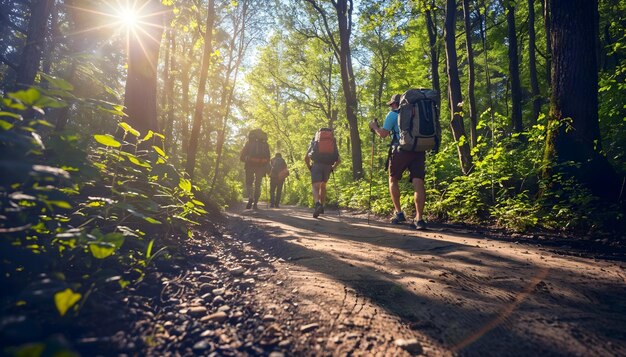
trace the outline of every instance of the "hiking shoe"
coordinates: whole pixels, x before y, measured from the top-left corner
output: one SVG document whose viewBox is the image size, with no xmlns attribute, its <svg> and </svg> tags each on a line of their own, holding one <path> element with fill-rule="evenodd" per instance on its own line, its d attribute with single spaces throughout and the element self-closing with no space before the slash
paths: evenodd
<svg viewBox="0 0 626 357">
<path fill-rule="evenodd" d="M 406 218 L 403 212 L 396 212 L 394 216 L 391 220 L 391 223 L 394 224 L 399 224 L 406 221 Z"/>
<path fill-rule="evenodd" d="M 316 202 L 314 211 L 313 216 L 315 218 L 317 218 L 322 211 L 323 209 L 323 207 L 320 202 Z"/>
<path fill-rule="evenodd" d="M 247 202 L 246 209 L 251 209 L 252 205 L 252 200 L 250 200 Z"/>
<path fill-rule="evenodd" d="M 427 228 L 426 222 L 424 220 L 420 220 L 416 221 L 414 220 L 412 224 L 412 227 L 417 230 L 426 230 Z"/>
</svg>

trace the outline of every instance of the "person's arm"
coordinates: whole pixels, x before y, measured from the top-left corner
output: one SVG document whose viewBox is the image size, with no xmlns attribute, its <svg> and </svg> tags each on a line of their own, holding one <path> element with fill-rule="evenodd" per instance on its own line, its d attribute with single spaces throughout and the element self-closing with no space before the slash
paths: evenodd
<svg viewBox="0 0 626 357">
<path fill-rule="evenodd" d="M 390 131 L 379 127 L 377 120 L 373 119 L 375 120 L 370 121 L 369 125 L 370 129 L 374 131 L 376 134 L 382 138 L 384 138 L 390 135 Z"/>
<path fill-rule="evenodd" d="M 309 156 L 308 151 L 307 152 L 307 153 L 304 158 L 305 163 L 308 169 L 311 170 L 311 160 Z"/>
</svg>

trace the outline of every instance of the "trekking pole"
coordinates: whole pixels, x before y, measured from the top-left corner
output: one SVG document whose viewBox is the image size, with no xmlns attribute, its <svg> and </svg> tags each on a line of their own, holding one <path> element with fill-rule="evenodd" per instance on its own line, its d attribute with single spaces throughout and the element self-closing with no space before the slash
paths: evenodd
<svg viewBox="0 0 626 357">
<path fill-rule="evenodd" d="M 335 193 L 337 201 L 337 205 L 339 218 L 341 217 L 341 213 L 339 201 L 339 191 L 337 187 L 335 177 L 334 171 L 335 170 L 331 171 L 333 182 L 333 190 Z"/>
<path fill-rule="evenodd" d="M 369 187 L 368 206 L 367 223 L 369 226 L 370 222 L 371 204 L 372 190 L 373 168 L 374 161 L 375 145 L 375 131 L 371 129 L 372 133 L 372 139 L 371 160 L 371 167 L 369 183 Z"/>
</svg>

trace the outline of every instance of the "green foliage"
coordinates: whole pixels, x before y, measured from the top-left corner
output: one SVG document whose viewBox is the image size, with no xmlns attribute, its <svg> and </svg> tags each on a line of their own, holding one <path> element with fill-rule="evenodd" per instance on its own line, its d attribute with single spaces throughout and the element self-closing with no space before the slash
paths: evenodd
<svg viewBox="0 0 626 357">
<path fill-rule="evenodd" d="M 0 113 L 0 165 L 4 174 L 0 177 L 0 259 L 3 273 L 2 284 L 12 289 L 14 298 L 20 297 L 23 305 L 35 304 L 38 292 L 29 287 L 41 280 L 41 273 L 52 281 L 47 302 L 62 316 L 83 306 L 87 298 L 99 289 L 118 289 L 140 280 L 151 262 L 176 252 L 176 239 L 191 235 L 190 228 L 205 211 L 192 192 L 193 184 L 168 162 L 162 149 L 163 135 L 149 132 L 143 137 L 126 123 L 120 123 L 120 137 L 104 134 L 94 134 L 92 139 L 82 140 L 76 134 L 52 132 L 46 120 L 21 115 L 20 111 L 39 105 L 39 110 L 55 102 L 34 89 L 10 94 L 3 102 L 7 111 Z"/>
</svg>

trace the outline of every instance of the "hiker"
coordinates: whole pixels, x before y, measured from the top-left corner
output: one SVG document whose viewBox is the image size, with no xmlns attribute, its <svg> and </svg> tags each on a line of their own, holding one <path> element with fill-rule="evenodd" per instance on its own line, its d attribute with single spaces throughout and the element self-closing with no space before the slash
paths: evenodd
<svg viewBox="0 0 626 357">
<path fill-rule="evenodd" d="M 427 227 L 423 217 L 425 201 L 425 188 L 424 184 L 425 172 L 425 152 L 432 149 L 437 151 L 439 143 L 439 136 L 438 111 L 435 98 L 437 92 L 430 90 L 422 98 L 421 94 L 413 92 L 423 90 L 411 90 L 402 95 L 395 93 L 386 104 L 391 108 L 386 117 L 382 129 L 376 120 L 370 121 L 369 126 L 381 139 L 391 135 L 391 142 L 386 166 L 389 173 L 389 191 L 394 207 L 394 214 L 391 220 L 392 224 L 399 224 L 407 220 L 401 208 L 399 182 L 405 170 L 409 170 L 409 181 L 413 184 L 416 216 L 411 224 L 412 228 L 424 231 Z M 409 127 L 407 123 L 414 118 L 426 120 L 427 124 L 421 124 L 423 130 L 429 132 L 429 138 L 415 138 L 411 146 L 401 145 L 401 131 L 403 134 L 403 140 L 409 140 L 408 132 L 413 131 L 413 125 L 420 125 L 415 123 Z M 408 112 L 407 119 L 400 121 L 401 109 L 401 104 L 407 107 Z M 419 99 L 414 99 L 411 95 L 417 95 Z M 416 104 L 420 99 L 425 102 Z M 407 124 L 407 128 L 400 128 Z M 417 110 L 418 115 L 414 115 Z"/>
<path fill-rule="evenodd" d="M 333 135 L 333 130 L 328 128 L 321 128 L 316 133 L 310 145 L 304 158 L 306 165 L 311 173 L 313 199 L 315 203 L 313 217 L 315 218 L 324 213 L 324 207 L 326 196 L 326 184 L 330 175 L 339 164 L 340 160 L 336 141 Z"/>
<path fill-rule="evenodd" d="M 282 157 L 281 153 L 276 153 L 274 157 L 270 162 L 271 169 L 270 170 L 270 208 L 279 208 L 279 204 L 281 200 L 281 197 L 283 185 L 286 178 L 289 174 L 289 170 L 285 161 Z"/>
<path fill-rule="evenodd" d="M 243 148 L 240 155 L 240 160 L 245 163 L 246 188 L 248 193 L 249 198 L 246 206 L 246 210 L 252 208 L 256 210 L 261 191 L 262 179 L 269 171 L 269 167 L 270 155 L 269 146 L 267 142 L 267 134 L 260 129 L 254 129 L 249 132 L 248 139 Z"/>
</svg>

